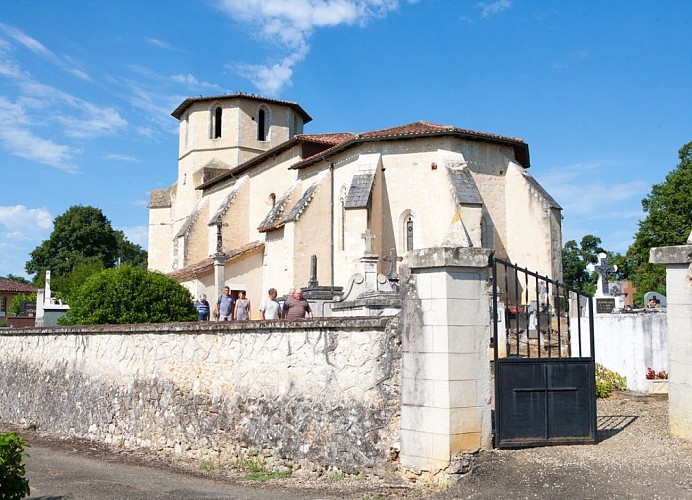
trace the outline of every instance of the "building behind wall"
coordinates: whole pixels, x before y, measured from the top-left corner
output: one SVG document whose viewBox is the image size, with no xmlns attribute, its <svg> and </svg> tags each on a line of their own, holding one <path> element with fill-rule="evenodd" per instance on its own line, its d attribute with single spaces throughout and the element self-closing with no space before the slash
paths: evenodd
<svg viewBox="0 0 692 500">
<path fill-rule="evenodd" d="M 561 277 L 561 207 L 527 172 L 530 165 L 528 145 L 520 139 L 423 122 L 363 133 L 304 134 L 303 128 L 312 118 L 296 103 L 240 94 L 186 99 L 172 114 L 180 123 L 178 177 L 170 188 L 152 192 L 149 207 L 149 267 L 173 275 L 195 294 L 215 295 L 221 282 L 235 290 L 245 289 L 257 306 L 270 286 L 282 293 L 292 286 L 306 286 L 310 277 L 310 255 L 317 255 L 319 285 L 343 286 L 359 266 L 359 259 L 365 250 L 364 233 L 371 231 L 373 252 L 383 257 L 393 250 L 404 258 L 411 249 L 440 246 L 483 247 L 495 249 L 497 255 L 547 275 Z M 380 272 L 387 273 L 390 264 L 380 261 Z"/>
</svg>

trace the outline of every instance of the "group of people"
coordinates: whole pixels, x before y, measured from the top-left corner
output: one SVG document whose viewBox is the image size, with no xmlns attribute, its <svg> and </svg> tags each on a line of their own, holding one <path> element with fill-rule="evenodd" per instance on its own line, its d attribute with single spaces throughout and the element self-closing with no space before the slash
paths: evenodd
<svg viewBox="0 0 692 500">
<path fill-rule="evenodd" d="M 267 295 L 262 301 L 259 307 L 260 318 L 264 320 L 314 318 L 313 313 L 308 302 L 302 295 L 302 289 L 291 288 L 282 306 L 277 299 L 277 292 L 276 288 L 270 288 Z M 219 321 L 242 321 L 249 320 L 251 316 L 251 304 L 244 291 L 239 291 L 237 300 L 232 296 L 230 289 L 227 285 L 218 299 L 214 311 L 214 317 Z M 212 310 L 211 305 L 208 301 L 206 294 L 201 294 L 194 304 L 197 310 L 199 321 L 209 321 Z"/>
</svg>

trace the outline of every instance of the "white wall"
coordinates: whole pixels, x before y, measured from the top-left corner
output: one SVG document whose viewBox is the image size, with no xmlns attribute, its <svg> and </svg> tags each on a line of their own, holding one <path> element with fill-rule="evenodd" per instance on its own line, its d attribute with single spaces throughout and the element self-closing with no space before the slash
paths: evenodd
<svg viewBox="0 0 692 500">
<path fill-rule="evenodd" d="M 669 371 L 666 313 L 662 312 L 656 313 L 620 314 L 596 314 L 594 320 L 595 354 L 596 362 L 615 372 L 626 377 L 628 389 L 637 392 L 647 392 L 648 386 L 645 376 L 648 367 L 658 371 Z M 588 318 L 581 318 L 582 326 L 582 348 L 584 353 L 588 353 Z M 576 335 L 576 325 L 571 325 L 573 353 L 577 352 L 578 342 Z"/>
</svg>

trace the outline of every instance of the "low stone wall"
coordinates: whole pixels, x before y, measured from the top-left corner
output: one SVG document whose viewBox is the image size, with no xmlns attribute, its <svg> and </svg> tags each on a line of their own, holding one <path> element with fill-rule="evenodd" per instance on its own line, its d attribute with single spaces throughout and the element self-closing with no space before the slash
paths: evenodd
<svg viewBox="0 0 692 500">
<path fill-rule="evenodd" d="M 140 325 L 40 328 L 4 331 L 0 335 L 0 417 L 2 421 L 37 425 L 40 429 L 72 435 L 130 448 L 150 448 L 153 452 L 233 462 L 259 452 L 272 465 L 337 467 L 346 471 L 384 465 L 399 436 L 401 365 L 399 320 L 395 318 L 332 318 L 314 321 Z"/>
</svg>

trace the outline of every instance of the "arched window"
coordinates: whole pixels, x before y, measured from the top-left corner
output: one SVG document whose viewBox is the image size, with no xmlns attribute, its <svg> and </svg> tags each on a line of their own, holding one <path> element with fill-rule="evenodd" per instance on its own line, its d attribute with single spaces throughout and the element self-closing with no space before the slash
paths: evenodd
<svg viewBox="0 0 692 500">
<path fill-rule="evenodd" d="M 213 138 L 221 138 L 222 132 L 222 108 L 219 106 L 214 109 L 213 130 Z"/>
<path fill-rule="evenodd" d="M 406 241 L 406 251 L 410 251 L 414 249 L 414 222 L 413 217 L 409 215 L 406 219 L 405 227 Z"/>
<path fill-rule="evenodd" d="M 266 114 L 265 110 L 260 108 L 258 112 L 257 129 L 257 140 L 262 141 L 266 141 Z"/>
</svg>

